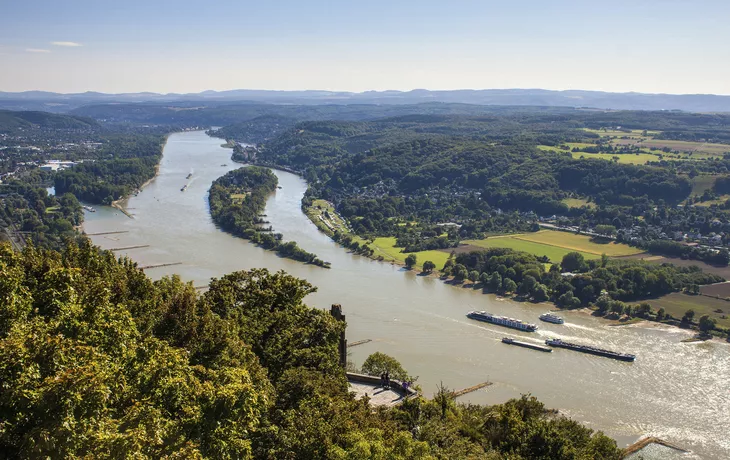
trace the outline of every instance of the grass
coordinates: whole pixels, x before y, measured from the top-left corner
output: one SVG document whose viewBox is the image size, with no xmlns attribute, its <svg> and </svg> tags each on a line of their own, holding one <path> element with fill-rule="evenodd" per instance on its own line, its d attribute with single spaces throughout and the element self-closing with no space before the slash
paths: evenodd
<svg viewBox="0 0 730 460">
<path fill-rule="evenodd" d="M 707 207 L 714 205 L 720 205 L 726 202 L 730 197 L 730 195 L 722 195 L 716 199 L 710 200 L 707 201 L 694 203 L 694 206 Z"/>
<path fill-rule="evenodd" d="M 563 203 L 572 208 L 580 208 L 584 206 L 587 206 L 591 208 L 595 207 L 595 204 L 588 201 L 584 199 L 574 198 L 566 198 L 562 200 Z"/>
<path fill-rule="evenodd" d="M 655 311 L 663 307 L 665 312 L 678 319 L 681 319 L 685 312 L 690 309 L 695 311 L 694 322 L 698 321 L 701 316 L 706 315 L 716 319 L 718 326 L 726 328 L 730 326 L 730 302 L 724 300 L 703 296 L 689 295 L 681 293 L 673 293 L 656 299 L 647 301 Z M 723 313 L 716 313 L 718 309 L 723 311 Z"/>
<path fill-rule="evenodd" d="M 501 248 L 510 248 L 515 250 L 527 252 L 539 256 L 546 256 L 554 263 L 559 263 L 566 254 L 574 250 L 518 238 L 522 235 L 512 235 L 510 236 L 494 237 L 481 240 L 468 240 L 462 241 L 462 243 L 481 248 L 490 248 L 494 247 Z M 586 259 L 593 259 L 601 257 L 598 255 L 580 251 Z"/>
<path fill-rule="evenodd" d="M 638 164 L 642 165 L 648 162 L 658 161 L 660 159 L 657 155 L 648 153 L 630 154 L 599 153 L 595 154 L 583 152 L 571 152 L 574 159 L 581 159 L 581 157 L 585 159 L 598 159 L 612 161 L 614 156 L 619 158 L 618 162 L 624 164 Z"/>
<path fill-rule="evenodd" d="M 413 253 L 404 253 L 400 252 L 402 248 L 395 247 L 396 241 L 396 237 L 378 237 L 373 242 L 367 244 L 375 250 L 374 257 L 383 256 L 384 260 L 389 261 L 395 261 L 400 263 L 404 263 L 407 256 L 411 254 L 415 254 L 417 258 L 417 262 L 416 267 L 420 269 L 423 263 L 428 260 L 434 262 L 438 270 L 442 268 L 449 257 L 451 253 L 437 250 L 422 251 Z M 364 240 L 360 240 L 361 244 L 366 243 Z"/>
<path fill-rule="evenodd" d="M 575 152 L 563 150 L 558 147 L 539 145 L 538 148 L 544 151 L 549 151 L 561 153 L 570 153 L 574 159 L 598 159 L 612 161 L 614 156 L 619 158 L 618 162 L 624 164 L 645 164 L 652 161 L 658 161 L 659 159 L 657 154 L 645 152 L 637 154 L 617 154 L 599 153 L 595 154 L 583 152 Z M 576 143 L 570 143 L 571 149 L 575 146 L 594 146 L 594 144 Z M 665 154 L 664 157 L 669 156 Z"/>
<path fill-rule="evenodd" d="M 711 189 L 714 185 L 717 176 L 708 174 L 701 174 L 692 179 L 692 190 L 691 194 L 696 195 L 701 195 L 707 190 Z"/>
<path fill-rule="evenodd" d="M 602 253 L 612 257 L 634 255 L 644 252 L 642 250 L 623 244 L 613 242 L 603 243 L 594 242 L 590 236 L 586 235 L 581 235 L 567 232 L 548 230 L 541 230 L 537 232 L 517 235 L 513 237 L 522 240 L 554 246 L 569 250 L 573 250 L 600 256 Z"/>
</svg>

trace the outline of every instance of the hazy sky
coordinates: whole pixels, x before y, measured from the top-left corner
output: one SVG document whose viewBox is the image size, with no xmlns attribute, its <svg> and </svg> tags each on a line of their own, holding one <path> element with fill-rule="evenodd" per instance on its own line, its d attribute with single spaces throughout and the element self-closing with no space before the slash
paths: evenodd
<svg viewBox="0 0 730 460">
<path fill-rule="evenodd" d="M 196 92 L 208 89 L 319 89 L 356 91 L 393 89 L 520 88 L 578 89 L 645 92 L 730 94 L 730 1 L 687 0 L 581 1 L 541 0 L 470 1 L 450 0 L 329 1 L 319 0 L 195 1 L 185 0 L 0 0 L 0 91 L 43 90 L 65 92 L 99 91 L 108 92 Z"/>
</svg>

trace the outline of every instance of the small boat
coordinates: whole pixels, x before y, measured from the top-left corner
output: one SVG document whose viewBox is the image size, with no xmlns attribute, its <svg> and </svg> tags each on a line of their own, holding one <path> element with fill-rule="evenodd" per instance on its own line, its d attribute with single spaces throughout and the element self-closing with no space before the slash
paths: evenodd
<svg viewBox="0 0 730 460">
<path fill-rule="evenodd" d="M 190 179 L 192 177 L 193 173 L 192 172 L 188 174 L 186 178 L 186 179 Z"/>
<path fill-rule="evenodd" d="M 547 312 L 539 316 L 539 319 L 546 322 L 557 324 L 564 324 L 564 319 L 561 317 L 549 312 Z"/>
<path fill-rule="evenodd" d="M 547 347 L 540 345 L 519 341 L 511 338 L 505 337 L 501 341 L 506 344 L 519 346 L 522 347 L 544 352 L 553 352 L 552 348 Z"/>
<path fill-rule="evenodd" d="M 187 184 L 185 185 L 181 188 L 181 192 L 183 192 L 187 189 L 188 185 Z"/>
<path fill-rule="evenodd" d="M 227 167 L 229 165 L 225 164 L 220 165 L 223 167 Z"/>
<path fill-rule="evenodd" d="M 90 212 L 96 212 L 96 209 L 92 207 L 87 205 L 83 205 L 82 208 L 87 211 Z"/>
</svg>

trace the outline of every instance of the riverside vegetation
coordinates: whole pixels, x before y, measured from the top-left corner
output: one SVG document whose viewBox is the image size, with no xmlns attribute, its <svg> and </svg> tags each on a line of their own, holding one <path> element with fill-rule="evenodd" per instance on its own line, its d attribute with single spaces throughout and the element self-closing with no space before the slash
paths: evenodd
<svg viewBox="0 0 730 460">
<path fill-rule="evenodd" d="M 287 274 L 257 270 L 237 272 L 211 281 L 208 291 L 200 296 L 191 283 L 184 283 L 176 276 L 152 282 L 134 263 L 82 242 L 58 252 L 26 247 L 21 253 L 0 245 L 0 266 L 4 275 L 0 291 L 0 379 L 3 383 L 0 409 L 0 450 L 10 458 L 67 457 L 339 459 L 377 458 L 420 459 L 482 458 L 619 459 L 621 453 L 614 440 L 550 411 L 529 395 L 494 406 L 457 405 L 447 389 L 441 388 L 432 400 L 419 397 L 392 409 L 376 409 L 349 394 L 344 370 L 339 366 L 338 345 L 343 324 L 324 311 L 307 307 L 302 299 L 316 288 Z"/>
<path fill-rule="evenodd" d="M 699 115 L 630 113 L 565 117 L 552 114 L 507 115 L 499 117 L 456 117 L 436 115 L 405 116 L 365 122 L 329 121 L 304 121 L 245 153 L 248 159 L 260 164 L 296 170 L 310 183 L 302 204 L 310 218 L 334 214 L 346 223 L 335 229 L 332 219 L 317 224 L 340 243 L 358 253 L 380 259 L 384 251 L 373 242 L 393 239 L 403 255 L 397 259 L 404 264 L 409 254 L 421 255 L 433 272 L 433 251 L 456 252 L 455 258 L 439 269 L 443 275 L 456 275 L 458 281 L 481 277 L 486 271 L 476 267 L 453 271 L 456 260 L 483 257 L 479 246 L 490 246 L 491 235 L 536 232 L 543 221 L 592 233 L 592 246 L 604 245 L 613 252 L 629 255 L 643 250 L 656 254 L 693 259 L 725 267 L 729 262 L 730 213 L 722 206 L 692 206 L 693 178 L 700 174 L 718 174 L 713 188 L 722 193 L 730 166 L 730 156 L 717 155 L 683 159 L 681 166 L 676 158 L 640 165 L 589 158 L 576 158 L 568 152 L 546 151 L 536 146 L 588 141 L 605 142 L 606 134 L 598 129 L 604 123 L 628 124 L 627 137 L 641 123 L 656 140 L 705 135 L 691 124 Z M 721 277 L 704 273 L 698 268 L 683 268 L 626 260 L 606 261 L 597 253 L 572 280 L 560 274 L 561 259 L 551 260 L 544 251 L 532 254 L 537 272 L 526 279 L 529 286 L 523 287 L 525 269 L 503 281 L 529 298 L 554 301 L 558 306 L 593 306 L 602 311 L 610 301 L 613 309 L 632 314 L 634 306 L 624 304 L 720 281 Z M 723 143 L 727 129 L 721 125 L 709 124 L 716 130 L 713 138 Z M 703 244 L 688 245 L 681 240 L 694 238 Z M 658 131 L 675 123 L 682 129 Z M 554 264 L 554 272 L 545 272 L 544 264 Z M 569 249 L 559 255 L 575 257 Z M 545 245 L 533 244 L 536 251 Z"/>
<path fill-rule="evenodd" d="M 270 228 L 266 229 L 262 227 L 265 223 L 260 216 L 264 210 L 267 197 L 276 190 L 278 179 L 269 169 L 252 166 L 237 169 L 228 173 L 214 181 L 209 191 L 209 202 L 212 219 L 220 228 L 239 237 L 247 239 L 263 248 L 275 251 L 281 256 L 327 268 L 331 265 L 312 254 L 303 250 L 294 242 L 284 242 L 281 234 L 272 232 Z"/>
</svg>

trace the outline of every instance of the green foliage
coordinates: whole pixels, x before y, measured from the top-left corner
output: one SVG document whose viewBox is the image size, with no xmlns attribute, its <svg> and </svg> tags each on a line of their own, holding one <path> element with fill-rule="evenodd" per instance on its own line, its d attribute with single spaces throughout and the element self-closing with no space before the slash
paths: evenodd
<svg viewBox="0 0 730 460">
<path fill-rule="evenodd" d="M 383 372 L 388 372 L 391 379 L 402 381 L 411 381 L 414 379 L 409 376 L 400 363 L 394 358 L 386 354 L 380 352 L 376 352 L 368 356 L 368 357 L 363 364 L 361 369 L 363 373 L 374 376 L 380 376 Z"/>
<path fill-rule="evenodd" d="M 155 176 L 157 166 L 161 157 L 163 138 L 155 135 L 132 134 L 113 137 L 108 140 L 95 155 L 103 159 L 79 164 L 70 169 L 58 172 L 54 180 L 56 194 L 73 193 L 77 198 L 91 203 L 108 205 L 117 200 L 130 194 Z"/>
<path fill-rule="evenodd" d="M 431 273 L 434 269 L 435 271 L 436 267 L 435 263 L 429 260 L 428 260 L 423 263 L 423 271 L 426 273 Z"/>
<path fill-rule="evenodd" d="M 550 415 L 534 398 L 525 398 L 490 407 L 458 405 L 445 390 L 432 401 L 416 397 L 393 409 L 373 410 L 368 403 L 349 394 L 336 349 L 344 325 L 322 310 L 309 308 L 301 302 L 315 287 L 284 273 L 256 270 L 233 273 L 212 281 L 209 290 L 200 297 L 193 285 L 174 277 L 152 282 L 129 259 L 120 259 L 85 242 L 59 253 L 27 247 L 21 254 L 0 245 L 0 383 L 0 451 L 9 458 L 208 458 L 374 459 L 493 458 L 518 455 L 522 458 L 619 458 L 615 442 L 567 419 Z M 395 359 L 376 352 L 362 366 L 376 375 L 387 369 L 394 379 L 411 379 Z"/>
<path fill-rule="evenodd" d="M 239 237 L 245 238 L 267 249 L 277 251 L 281 256 L 324 267 L 329 269 L 329 263 L 322 261 L 313 254 L 302 249 L 294 242 L 282 242 L 282 234 L 274 234 L 260 227 L 264 223 L 260 216 L 264 209 L 267 197 L 276 190 L 278 180 L 272 171 L 266 168 L 252 166 L 237 169 L 228 173 L 214 181 L 209 191 L 209 202 L 212 219 L 220 228 Z M 243 198 L 233 198 L 239 195 Z"/>
<path fill-rule="evenodd" d="M 417 262 L 417 256 L 414 254 L 409 254 L 405 259 L 405 264 L 407 268 L 411 269 Z"/>
</svg>

